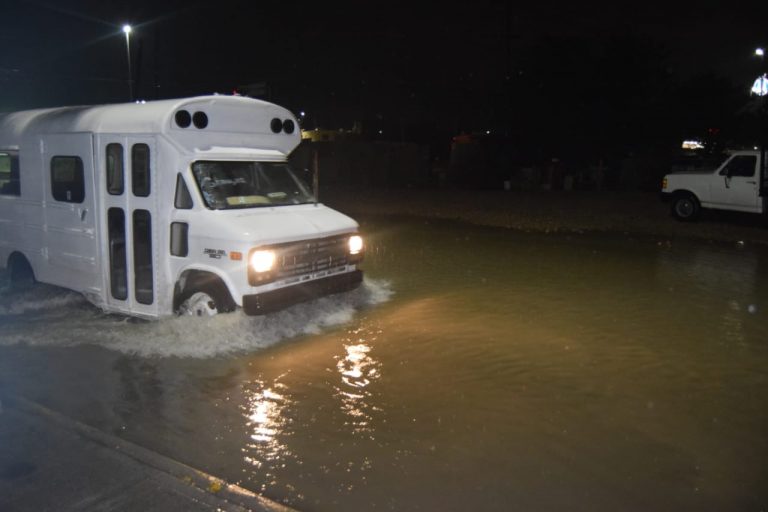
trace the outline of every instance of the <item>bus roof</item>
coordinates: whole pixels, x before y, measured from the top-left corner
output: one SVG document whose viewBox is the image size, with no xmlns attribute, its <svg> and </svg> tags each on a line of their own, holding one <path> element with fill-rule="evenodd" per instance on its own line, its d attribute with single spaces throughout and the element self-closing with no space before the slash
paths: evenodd
<svg viewBox="0 0 768 512">
<path fill-rule="evenodd" d="M 245 135 L 249 136 L 248 145 L 276 149 L 287 154 L 300 142 L 299 128 L 293 115 L 285 108 L 257 99 L 235 96 L 214 95 L 197 97 L 132 103 L 40 109 L 0 114 L 0 145 L 7 146 L 18 145 L 24 136 L 31 135 L 74 133 L 142 134 L 163 133 L 187 147 L 202 147 L 214 145 L 223 146 L 240 146 Z M 233 141 L 227 142 L 227 133 Z"/>
</svg>

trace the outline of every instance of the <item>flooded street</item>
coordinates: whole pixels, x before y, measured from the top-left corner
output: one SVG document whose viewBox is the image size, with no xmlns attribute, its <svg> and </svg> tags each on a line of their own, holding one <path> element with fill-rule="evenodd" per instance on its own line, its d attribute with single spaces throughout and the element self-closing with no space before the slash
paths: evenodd
<svg viewBox="0 0 768 512">
<path fill-rule="evenodd" d="M 302 510 L 767 510 L 768 497 L 768 250 L 749 245 L 673 241 L 625 235 L 544 235 L 447 223 L 363 218 L 362 228 L 368 237 L 365 286 L 349 294 L 326 298 L 265 317 L 244 317 L 240 312 L 211 318 L 175 318 L 150 323 L 102 314 L 76 294 L 39 285 L 21 295 L 0 292 L 0 392 L 19 394 L 69 416 Z"/>
</svg>

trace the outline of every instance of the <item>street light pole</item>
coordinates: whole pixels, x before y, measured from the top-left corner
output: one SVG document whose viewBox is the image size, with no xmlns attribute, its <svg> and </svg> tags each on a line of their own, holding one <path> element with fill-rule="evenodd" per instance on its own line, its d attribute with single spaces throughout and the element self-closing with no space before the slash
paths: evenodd
<svg viewBox="0 0 768 512">
<path fill-rule="evenodd" d="M 768 177 L 766 174 L 766 123 L 768 115 L 766 111 L 765 68 L 764 56 L 765 52 L 761 46 L 755 49 L 755 56 L 759 57 L 760 61 L 760 97 L 759 119 L 760 153 L 760 161 L 758 181 L 758 193 L 759 197 L 763 197 L 763 202 L 766 202 L 765 196 L 768 194 Z"/>
<path fill-rule="evenodd" d="M 131 67 L 130 39 L 130 35 L 132 31 L 131 25 L 126 24 L 121 28 L 125 34 L 126 41 L 127 61 L 128 79 L 129 97 L 129 101 L 133 101 L 133 89 Z"/>
</svg>

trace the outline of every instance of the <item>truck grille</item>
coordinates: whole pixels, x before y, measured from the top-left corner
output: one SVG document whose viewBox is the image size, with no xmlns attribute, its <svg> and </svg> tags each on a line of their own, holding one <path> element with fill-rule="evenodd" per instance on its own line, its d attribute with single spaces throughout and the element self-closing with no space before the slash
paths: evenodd
<svg viewBox="0 0 768 512">
<path fill-rule="evenodd" d="M 348 264 L 348 249 L 347 244 L 348 236 L 341 236 L 293 243 L 284 245 L 278 248 L 278 265 L 277 274 L 278 278 L 285 278 L 298 275 L 323 271 Z"/>
</svg>

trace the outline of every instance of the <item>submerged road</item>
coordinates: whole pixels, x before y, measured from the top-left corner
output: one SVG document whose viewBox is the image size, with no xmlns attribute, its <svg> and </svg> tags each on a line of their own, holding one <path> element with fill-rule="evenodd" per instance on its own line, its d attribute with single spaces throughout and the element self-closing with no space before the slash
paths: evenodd
<svg viewBox="0 0 768 512">
<path fill-rule="evenodd" d="M 77 294 L 39 285 L 19 294 L 0 288 L 0 390 L 8 396 L 23 396 L 79 423 L 57 421 L 58 416 L 4 402 L 0 422 L 0 511 L 118 508 L 154 509 L 256 508 L 241 500 L 254 497 L 207 475 L 213 475 L 295 509 L 338 512 L 367 510 L 528 511 L 768 510 L 768 394 L 768 249 L 753 243 L 717 243 L 620 234 L 546 234 L 413 219 L 360 219 L 367 242 L 364 284 L 358 290 L 301 304 L 264 317 L 249 317 L 240 312 L 204 318 L 169 318 L 146 323 L 100 312 Z"/>
<path fill-rule="evenodd" d="M 171 510 L 198 511 L 216 510 L 237 512 L 242 511 L 288 512 L 292 509 L 279 505 L 240 487 L 139 446 L 73 420 L 35 403 L 19 397 L 3 397 L 0 403 L 0 510 L 11 512 L 54 510 L 62 512 L 81 510 L 163 512 Z"/>
</svg>

